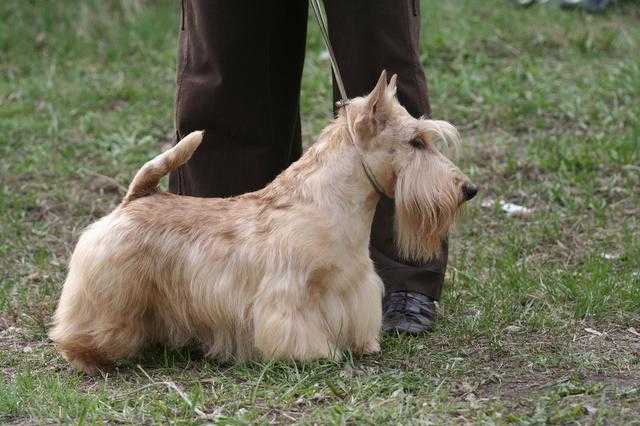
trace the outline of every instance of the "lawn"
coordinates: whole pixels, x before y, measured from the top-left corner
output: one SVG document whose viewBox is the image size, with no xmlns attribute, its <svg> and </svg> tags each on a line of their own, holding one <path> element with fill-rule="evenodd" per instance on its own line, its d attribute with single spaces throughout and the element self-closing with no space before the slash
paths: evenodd
<svg viewBox="0 0 640 426">
<path fill-rule="evenodd" d="M 81 229 L 116 206 L 135 170 L 172 140 L 179 2 L 130 0 L 44 1 L 5 0 L 0 3 L 0 376 L 0 423 L 47 423 L 56 422 L 193 423 L 216 421 L 224 424 L 267 423 L 521 423 L 640 424 L 640 5 L 621 1 L 601 17 L 563 11 L 550 4 L 520 10 L 505 0 L 423 1 L 422 60 L 429 80 L 434 118 L 449 120 L 460 128 L 464 141 L 457 163 L 482 188 L 453 233 L 450 264 L 436 330 L 422 337 L 384 336 L 381 354 L 337 362 L 220 364 L 200 357 L 196 351 L 149 350 L 140 358 L 120 363 L 115 370 L 91 378 L 75 372 L 59 357 L 45 335 L 65 274 L 67 260 Z M 311 20 L 302 96 L 304 142 L 309 144 L 331 117 L 330 71 L 315 25 Z M 528 216 L 509 216 L 500 208 L 500 200 L 534 209 Z"/>
</svg>

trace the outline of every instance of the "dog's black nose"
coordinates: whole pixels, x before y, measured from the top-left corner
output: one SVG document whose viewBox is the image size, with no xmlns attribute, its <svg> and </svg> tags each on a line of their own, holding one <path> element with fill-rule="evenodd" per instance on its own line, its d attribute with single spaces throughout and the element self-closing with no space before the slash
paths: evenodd
<svg viewBox="0 0 640 426">
<path fill-rule="evenodd" d="M 469 201 L 475 197 L 478 191 L 478 188 L 474 185 L 470 183 L 466 183 L 462 185 L 462 190 L 464 197 L 465 201 Z"/>
</svg>

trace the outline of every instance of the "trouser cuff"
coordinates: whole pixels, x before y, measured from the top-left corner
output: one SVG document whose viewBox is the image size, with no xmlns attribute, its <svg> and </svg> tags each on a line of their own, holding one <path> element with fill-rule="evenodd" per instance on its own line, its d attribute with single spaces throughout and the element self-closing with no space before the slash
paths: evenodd
<svg viewBox="0 0 640 426">
<path fill-rule="evenodd" d="M 421 266 L 413 266 L 401 263 L 385 255 L 374 247 L 370 246 L 370 253 L 378 274 L 382 279 L 387 293 L 396 290 L 400 290 L 414 292 L 429 296 L 436 300 L 439 300 L 444 281 L 444 271 L 438 269 Z"/>
</svg>

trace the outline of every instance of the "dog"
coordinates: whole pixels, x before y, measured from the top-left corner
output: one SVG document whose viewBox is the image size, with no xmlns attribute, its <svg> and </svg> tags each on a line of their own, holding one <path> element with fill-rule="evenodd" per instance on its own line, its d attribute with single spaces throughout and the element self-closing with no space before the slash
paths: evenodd
<svg viewBox="0 0 640 426">
<path fill-rule="evenodd" d="M 438 255 L 445 237 L 462 206 L 477 191 L 464 174 L 435 147 L 438 140 L 458 141 L 458 133 L 449 122 L 413 118 L 396 100 L 396 74 L 389 80 L 384 71 L 369 96 L 351 99 L 303 156 L 261 190 L 229 198 L 197 198 L 158 191 L 157 186 L 163 176 L 187 162 L 204 138 L 201 131 L 191 133 L 173 147 L 145 164 L 135 175 L 121 204 L 113 212 L 89 226 L 82 234 L 71 257 L 68 275 L 56 310 L 50 336 L 60 353 L 77 369 L 90 373 L 135 354 L 148 344 L 161 344 L 176 348 L 197 341 L 208 356 L 222 360 L 272 359 L 303 360 L 339 358 L 346 350 L 361 354 L 378 353 L 383 285 L 369 256 L 370 230 L 376 206 L 381 195 L 395 199 L 395 234 L 400 255 L 411 261 L 424 261 Z"/>
</svg>

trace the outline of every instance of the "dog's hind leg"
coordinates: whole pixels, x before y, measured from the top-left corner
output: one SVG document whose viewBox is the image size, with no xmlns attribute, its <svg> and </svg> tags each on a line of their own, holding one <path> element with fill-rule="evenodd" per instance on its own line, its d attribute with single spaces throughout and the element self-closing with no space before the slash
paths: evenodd
<svg viewBox="0 0 640 426">
<path fill-rule="evenodd" d="M 72 284 L 68 280 L 55 315 L 55 324 L 50 332 L 50 336 L 61 353 L 75 368 L 88 373 L 93 373 L 99 368 L 105 368 L 117 359 L 129 357 L 136 353 L 140 347 L 145 342 L 146 336 L 143 322 L 144 312 L 128 303 L 117 306 L 115 304 L 122 301 L 106 300 Z M 67 291 L 67 285 L 76 291 Z M 69 279 L 74 279 L 74 274 L 70 274 Z"/>
<path fill-rule="evenodd" d="M 108 368 L 115 360 L 132 356 L 137 352 L 144 340 L 144 336 L 140 334 L 141 329 L 131 322 L 124 321 L 99 331 L 89 328 L 81 328 L 61 322 L 55 326 L 50 335 L 57 348 L 66 360 L 79 370 L 91 374 L 99 369 Z"/>
<path fill-rule="evenodd" d="M 117 269 L 113 267 L 114 260 L 108 253 L 95 244 L 94 231 L 89 231 L 88 235 L 82 237 L 72 257 L 70 268 L 54 317 L 54 325 L 50 332 L 50 336 L 56 346 L 65 358 L 78 369 L 90 373 L 101 367 L 106 366 L 115 360 L 133 355 L 146 340 L 144 321 L 148 306 L 148 287 L 139 278 L 140 273 L 121 263 Z"/>
</svg>

